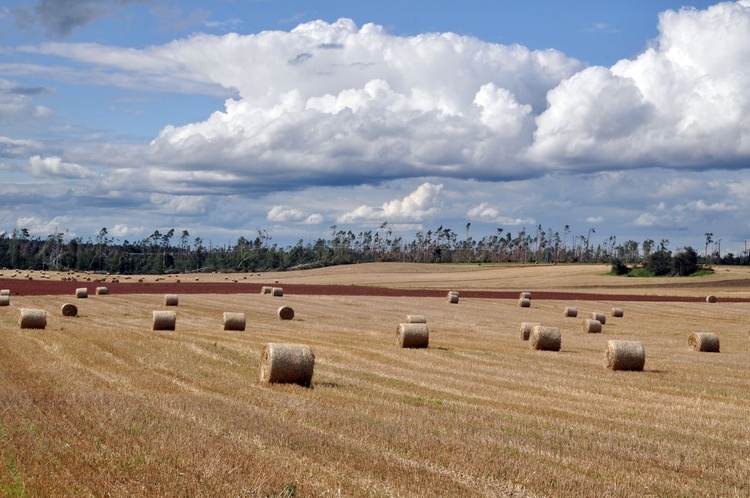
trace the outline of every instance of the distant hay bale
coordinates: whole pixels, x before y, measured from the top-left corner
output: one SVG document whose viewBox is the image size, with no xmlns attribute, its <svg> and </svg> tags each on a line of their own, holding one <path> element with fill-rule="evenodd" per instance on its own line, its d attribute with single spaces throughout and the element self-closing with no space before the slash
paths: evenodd
<svg viewBox="0 0 750 498">
<path fill-rule="evenodd" d="M 292 308 L 288 306 L 281 306 L 277 311 L 278 316 L 282 320 L 291 320 L 293 319 L 295 314 L 293 308 Z"/>
<path fill-rule="evenodd" d="M 457 291 L 449 291 L 447 295 L 447 301 L 451 304 L 458 304 L 459 300 L 459 292 Z"/>
<path fill-rule="evenodd" d="M 164 306 L 178 306 L 178 295 L 174 294 L 166 294 L 164 297 Z"/>
<path fill-rule="evenodd" d="M 565 307 L 564 310 L 564 316 L 567 317 L 577 317 L 578 311 L 577 313 L 577 308 L 573 307 Z"/>
<path fill-rule="evenodd" d="M 71 303 L 66 303 L 62 305 L 61 309 L 61 313 L 63 316 L 70 317 L 76 317 L 78 314 L 78 310 L 77 306 Z"/>
<path fill-rule="evenodd" d="M 9 289 L 3 289 L 1 290 L 0 291 L 0 296 L 7 296 L 11 295 L 11 293 Z"/>
<path fill-rule="evenodd" d="M 8 295 L 0 295 L 0 306 L 9 306 L 10 304 L 10 296 Z"/>
<path fill-rule="evenodd" d="M 427 323 L 426 321 L 426 317 L 423 315 L 407 315 L 406 318 L 406 323 Z"/>
<path fill-rule="evenodd" d="M 228 331 L 244 331 L 246 328 L 246 318 L 245 313 L 237 312 L 224 312 L 222 322 L 223 330 Z"/>
<path fill-rule="evenodd" d="M 397 335 L 399 348 L 427 348 L 429 344 L 429 335 L 427 323 L 400 323 L 397 327 Z"/>
<path fill-rule="evenodd" d="M 272 296 L 275 297 L 279 297 L 283 296 L 284 292 L 283 293 L 283 288 L 279 287 L 273 287 L 271 293 Z"/>
<path fill-rule="evenodd" d="M 96 287 L 95 292 L 96 295 L 107 295 L 108 293 L 108 289 L 109 288 L 101 286 L 103 287 Z"/>
<path fill-rule="evenodd" d="M 85 288 L 77 288 L 75 292 L 76 299 L 77 298 L 87 298 L 88 296 L 88 292 L 87 288 L 83 287 Z"/>
<path fill-rule="evenodd" d="M 271 294 L 272 290 L 272 287 L 270 286 L 263 286 L 260 293 L 263 294 Z"/>
<path fill-rule="evenodd" d="M 717 353 L 720 352 L 720 342 L 718 337 L 716 334 L 707 332 L 695 332 L 688 336 L 688 346 L 695 351 L 704 352 L 713 352 Z"/>
<path fill-rule="evenodd" d="M 176 314 L 174 311 L 170 311 L 154 310 L 153 313 L 152 330 L 176 330 Z"/>
<path fill-rule="evenodd" d="M 525 292 L 520 292 L 519 297 L 519 299 L 531 299 L 531 292 L 529 292 L 523 291 Z"/>
<path fill-rule="evenodd" d="M 613 307 L 612 310 L 612 317 L 622 317 L 624 316 L 624 312 L 622 308 Z"/>
<path fill-rule="evenodd" d="M 591 312 L 590 317 L 592 320 L 596 320 L 600 322 L 603 325 L 607 324 L 606 323 L 606 316 L 604 313 L 598 312 Z"/>
<path fill-rule="evenodd" d="M 261 356 L 260 381 L 264 383 L 286 383 L 297 384 L 307 387 L 311 386 L 314 370 L 315 356 L 310 346 L 297 344 L 273 343 L 268 343 L 264 348 Z"/>
<path fill-rule="evenodd" d="M 717 300 L 716 296 L 712 295 L 710 295 L 706 297 L 706 302 L 711 303 L 716 303 L 717 301 Z"/>
<path fill-rule="evenodd" d="M 584 319 L 582 323 L 583 325 L 583 332 L 590 333 L 601 333 L 602 329 L 602 325 L 600 321 L 592 319 Z"/>
<path fill-rule="evenodd" d="M 605 349 L 605 366 L 612 370 L 642 371 L 645 363 L 645 351 L 642 344 L 636 341 L 609 340 Z"/>
<path fill-rule="evenodd" d="M 521 322 L 520 329 L 520 338 L 524 341 L 528 341 L 532 330 L 534 326 L 541 325 L 540 323 L 534 322 Z"/>
<path fill-rule="evenodd" d="M 535 325 L 532 329 L 529 340 L 532 349 L 538 350 L 555 351 L 559 351 L 561 347 L 561 334 L 559 328 L 539 325 Z"/>
<path fill-rule="evenodd" d="M 19 325 L 21 329 L 43 329 L 46 327 L 47 319 L 47 314 L 45 310 L 25 308 L 20 309 L 20 316 Z"/>
<path fill-rule="evenodd" d="M 520 298 L 518 304 L 519 306 L 527 308 L 531 306 L 531 300 L 527 298 Z"/>
</svg>

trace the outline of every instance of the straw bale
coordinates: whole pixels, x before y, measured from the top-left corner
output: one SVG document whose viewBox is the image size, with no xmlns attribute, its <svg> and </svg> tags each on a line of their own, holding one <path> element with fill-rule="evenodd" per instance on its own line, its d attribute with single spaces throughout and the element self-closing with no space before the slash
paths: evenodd
<svg viewBox="0 0 750 498">
<path fill-rule="evenodd" d="M 561 347 L 561 334 L 559 328 L 539 325 L 537 325 L 532 328 L 530 335 L 530 344 L 532 349 L 538 350 L 559 351 Z"/>
<path fill-rule="evenodd" d="M 404 348 L 427 348 L 429 343 L 429 335 L 427 323 L 400 323 L 397 327 L 397 335 L 399 347 Z"/>
<path fill-rule="evenodd" d="M 88 296 L 88 290 L 85 286 L 84 288 L 77 288 L 75 292 L 76 299 L 77 298 L 87 298 Z"/>
<path fill-rule="evenodd" d="M 642 344 L 637 341 L 609 340 L 605 349 L 605 366 L 610 369 L 615 370 L 621 370 L 642 371 L 645 363 L 645 351 Z"/>
<path fill-rule="evenodd" d="M 9 296 L 11 293 L 9 289 L 4 289 L 0 290 L 0 296 Z"/>
<path fill-rule="evenodd" d="M 154 310 L 153 315 L 152 330 L 176 330 L 176 314 L 174 311 L 170 311 Z"/>
<path fill-rule="evenodd" d="M 521 322 L 520 329 L 520 338 L 524 341 L 528 341 L 532 330 L 534 326 L 541 325 L 540 323 L 534 322 Z"/>
<path fill-rule="evenodd" d="M 99 287 L 96 287 L 95 292 L 96 295 L 107 295 L 108 293 L 108 288 L 103 286 Z"/>
<path fill-rule="evenodd" d="M 612 310 L 612 314 L 611 312 L 612 317 L 622 317 L 624 316 L 624 312 L 622 308 L 613 307 Z"/>
<path fill-rule="evenodd" d="M 178 300 L 178 295 L 174 294 L 166 294 L 164 297 L 164 306 L 178 306 L 179 298 Z"/>
<path fill-rule="evenodd" d="M 282 320 L 291 320 L 293 319 L 295 314 L 293 308 L 292 308 L 288 306 L 281 306 L 277 311 L 278 316 Z"/>
<path fill-rule="evenodd" d="M 10 296 L 8 295 L 0 295 L 0 306 L 9 306 L 10 302 Z"/>
<path fill-rule="evenodd" d="M 262 286 L 261 290 L 261 294 L 271 294 L 272 290 L 272 287 L 270 286 Z"/>
<path fill-rule="evenodd" d="M 525 292 L 520 292 L 519 297 L 519 299 L 531 299 L 531 292 L 523 291 Z"/>
<path fill-rule="evenodd" d="M 283 292 L 283 288 L 279 287 L 273 287 L 271 293 L 272 296 L 275 297 L 282 297 L 284 293 Z"/>
<path fill-rule="evenodd" d="M 447 301 L 452 304 L 458 304 L 459 300 L 459 292 L 457 291 L 450 291 L 447 295 Z"/>
<path fill-rule="evenodd" d="M 406 318 L 406 322 L 409 323 L 427 323 L 426 321 L 426 317 L 423 315 L 407 315 Z"/>
<path fill-rule="evenodd" d="M 222 326 L 223 324 L 223 330 L 240 331 L 244 331 L 246 328 L 246 318 L 245 313 L 237 312 L 224 312 L 223 315 Z"/>
<path fill-rule="evenodd" d="M 590 317 L 592 320 L 596 320 L 598 321 L 603 325 L 607 324 L 606 323 L 606 316 L 604 313 L 600 312 L 591 312 Z"/>
<path fill-rule="evenodd" d="M 707 332 L 694 332 L 688 336 L 688 344 L 691 349 L 701 352 L 714 352 L 716 353 L 720 352 L 720 342 L 718 337 L 716 334 Z"/>
<path fill-rule="evenodd" d="M 70 317 L 76 317 L 78 314 L 78 310 L 77 306 L 71 303 L 66 303 L 61 306 L 61 313 L 63 316 Z"/>
<path fill-rule="evenodd" d="M 565 307 L 564 310 L 564 316 L 567 317 L 577 317 L 578 311 L 577 313 L 577 308 L 573 307 Z"/>
<path fill-rule="evenodd" d="M 264 348 L 261 356 L 260 381 L 264 383 L 289 383 L 302 385 L 307 387 L 311 386 L 314 370 L 315 356 L 310 346 L 298 344 L 276 343 L 268 343 Z"/>
<path fill-rule="evenodd" d="M 531 300 L 527 298 L 520 298 L 518 304 L 519 306 L 527 308 L 531 306 Z"/>
<path fill-rule="evenodd" d="M 716 303 L 717 301 L 717 300 L 716 296 L 712 295 L 710 295 L 706 297 L 706 302 L 711 303 Z"/>
<path fill-rule="evenodd" d="M 19 325 L 21 329 L 43 329 L 46 327 L 47 319 L 47 314 L 45 310 L 38 309 L 22 308 L 20 311 Z"/>
<path fill-rule="evenodd" d="M 600 321 L 592 319 L 584 319 L 582 323 L 583 332 L 590 333 L 602 333 L 602 324 Z"/>
</svg>

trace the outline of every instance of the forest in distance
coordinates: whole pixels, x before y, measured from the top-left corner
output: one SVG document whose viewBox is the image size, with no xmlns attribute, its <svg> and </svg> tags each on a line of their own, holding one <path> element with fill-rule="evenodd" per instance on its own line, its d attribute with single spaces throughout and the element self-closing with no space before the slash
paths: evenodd
<svg viewBox="0 0 750 498">
<path fill-rule="evenodd" d="M 250 238 L 240 236 L 235 243 L 217 246 L 184 230 L 178 234 L 173 228 L 163 233 L 158 230 L 138 241 L 121 240 L 110 235 L 105 226 L 93 238 L 67 237 L 60 231 L 44 237 L 32 236 L 26 228 L 0 231 L 0 267 L 21 270 L 56 270 L 85 271 L 118 274 L 163 274 L 167 273 L 280 271 L 369 262 L 464 263 L 611 263 L 613 273 L 646 275 L 690 275 L 711 264 L 750 265 L 750 256 L 746 250 L 741 254 L 721 253 L 710 232 L 705 234 L 705 246 L 695 250 L 689 246 L 670 250 L 668 239 L 618 242 L 617 236 L 610 236 L 603 243 L 591 244 L 592 228 L 584 235 L 572 235 L 568 225 L 561 232 L 537 226 L 533 232 L 523 228 L 515 233 L 497 227 L 496 233 L 475 240 L 471 235 L 469 222 L 464 235 L 446 227 L 419 231 L 411 241 L 395 234 L 385 221 L 378 229 L 355 233 L 332 226 L 330 236 L 282 247 L 274 243 L 266 230 L 260 229 Z"/>
</svg>

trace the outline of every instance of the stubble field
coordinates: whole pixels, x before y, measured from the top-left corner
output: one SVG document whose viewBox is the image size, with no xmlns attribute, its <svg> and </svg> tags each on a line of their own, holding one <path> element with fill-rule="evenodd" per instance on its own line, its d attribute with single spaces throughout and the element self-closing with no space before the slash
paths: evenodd
<svg viewBox="0 0 750 498">
<path fill-rule="evenodd" d="M 24 290 L 62 279 L 65 275 L 0 277 L 0 288 L 11 289 L 10 306 L 0 307 L 0 494 L 7 496 L 674 496 L 750 496 L 750 339 L 750 271 L 721 267 L 714 275 L 693 279 L 634 279 L 606 276 L 607 266 L 457 266 L 373 264 L 276 274 L 172 276 L 161 282 L 121 283 L 69 282 L 71 288 L 87 286 L 89 298 Z M 313 388 L 259 383 L 260 352 L 269 341 L 310 344 L 316 356 Z M 611 338 L 641 341 L 647 353 L 644 372 L 611 371 L 604 367 L 604 348 Z M 533 351 L 518 335 L 521 321 L 539 322 L 562 330 L 560 352 Z M 430 336 L 428 349 L 399 349 L 395 329 L 408 313 L 426 315 Z M 151 331 L 151 311 L 162 310 L 166 291 L 179 294 L 176 331 Z M 697 331 L 715 332 L 721 340 L 721 353 L 698 353 L 688 348 L 687 335 Z M 47 310 L 45 330 L 18 329 L 20 307 Z M 580 322 L 595 310 L 608 314 L 601 334 L 584 334 Z M 223 311 L 246 313 L 246 331 L 222 331 Z M 257 293 L 260 284 L 284 287 L 283 298 Z M 281 322 L 275 311 L 282 305 L 294 307 L 295 320 Z M 62 317 L 59 307 L 68 302 L 78 306 L 79 317 Z M 518 307 L 519 291 L 532 291 L 531 308 Z M 459 304 L 448 304 L 444 291 L 459 290 Z M 563 317 L 564 306 L 577 307 L 578 318 Z M 623 318 L 611 318 L 612 306 L 624 309 Z M 100 284 L 109 287 L 109 295 L 93 294 Z M 716 304 L 705 303 L 708 293 L 719 297 Z"/>
</svg>

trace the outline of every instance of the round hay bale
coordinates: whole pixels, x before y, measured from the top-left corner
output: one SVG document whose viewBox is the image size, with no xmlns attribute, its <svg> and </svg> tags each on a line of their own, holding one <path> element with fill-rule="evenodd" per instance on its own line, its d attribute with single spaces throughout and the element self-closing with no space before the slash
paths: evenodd
<svg viewBox="0 0 750 498">
<path fill-rule="evenodd" d="M 612 310 L 612 314 L 611 312 L 612 317 L 622 317 L 624 316 L 624 312 L 622 308 L 613 307 Z"/>
<path fill-rule="evenodd" d="M 77 298 L 87 298 L 88 296 L 88 292 L 87 288 L 83 287 L 85 288 L 77 288 L 75 292 L 76 299 Z"/>
<path fill-rule="evenodd" d="M 600 321 L 592 319 L 584 319 L 582 323 L 583 332 L 588 333 L 602 333 L 602 325 Z"/>
<path fill-rule="evenodd" d="M 295 314 L 293 308 L 292 308 L 288 306 L 281 306 L 277 311 L 278 316 L 282 320 L 291 320 L 293 319 Z"/>
<path fill-rule="evenodd" d="M 532 330 L 534 326 L 541 325 L 540 323 L 534 322 L 521 322 L 520 329 L 520 336 L 521 340 L 525 341 L 529 340 L 530 335 Z"/>
<path fill-rule="evenodd" d="M 402 348 L 427 348 L 429 343 L 429 335 L 427 323 L 400 323 L 397 328 L 398 345 Z"/>
<path fill-rule="evenodd" d="M 426 321 L 426 317 L 423 315 L 407 315 L 406 318 L 406 323 L 427 323 Z"/>
<path fill-rule="evenodd" d="M 531 292 L 523 291 L 525 292 L 520 292 L 519 297 L 519 299 L 531 299 Z"/>
<path fill-rule="evenodd" d="M 710 295 L 706 297 L 706 302 L 709 303 L 716 303 L 717 301 L 717 300 L 716 296 L 712 295 Z"/>
<path fill-rule="evenodd" d="M 605 366 L 612 370 L 619 370 L 642 371 L 645 363 L 645 351 L 642 344 L 637 341 L 609 340 L 605 349 Z"/>
<path fill-rule="evenodd" d="M 43 329 L 46 327 L 47 319 L 47 314 L 45 310 L 25 308 L 20 309 L 19 325 L 21 329 Z"/>
<path fill-rule="evenodd" d="M 606 316 L 604 313 L 598 312 L 591 312 L 589 317 L 593 320 L 595 320 L 599 321 L 602 325 L 606 325 Z"/>
<path fill-rule="evenodd" d="M 577 308 L 573 307 L 565 307 L 564 310 L 564 316 L 567 317 L 577 317 L 578 311 L 577 313 Z"/>
<path fill-rule="evenodd" d="M 531 300 L 527 298 L 520 298 L 518 304 L 521 307 L 527 308 L 531 306 Z"/>
<path fill-rule="evenodd" d="M 176 314 L 174 311 L 170 311 L 154 310 L 153 313 L 152 330 L 176 330 Z"/>
<path fill-rule="evenodd" d="M 244 331 L 246 328 L 246 318 L 245 313 L 237 312 L 224 312 L 222 322 L 223 330 L 228 331 Z"/>
<path fill-rule="evenodd" d="M 10 302 L 10 296 L 8 295 L 0 295 L 0 306 L 9 306 Z"/>
<path fill-rule="evenodd" d="M 70 317 L 76 317 L 78 314 L 78 310 L 77 306 L 71 303 L 66 303 L 61 306 L 61 313 L 63 316 Z"/>
<path fill-rule="evenodd" d="M 164 306 L 178 306 L 178 302 L 179 300 L 177 295 L 175 294 L 166 294 L 164 297 Z"/>
<path fill-rule="evenodd" d="M 268 343 L 264 348 L 261 356 L 260 381 L 264 383 L 289 383 L 310 387 L 314 371 L 315 356 L 310 346 L 297 344 L 273 343 Z"/>
<path fill-rule="evenodd" d="M 271 295 L 274 297 L 282 297 L 284 293 L 283 292 L 283 288 L 279 287 L 273 287 L 272 290 Z"/>
<path fill-rule="evenodd" d="M 537 325 L 532 328 L 529 339 L 532 350 L 560 351 L 561 346 L 561 334 L 559 328 Z"/>
<path fill-rule="evenodd" d="M 9 289 L 4 289 L 0 290 L 0 296 L 10 296 L 11 293 Z"/>
<path fill-rule="evenodd" d="M 458 304 L 459 300 L 459 295 L 458 291 L 449 291 L 447 295 L 447 301 L 451 304 Z"/>
<path fill-rule="evenodd" d="M 108 293 L 108 289 L 109 288 L 101 286 L 103 287 L 96 287 L 95 292 L 96 295 L 107 295 Z"/>
<path fill-rule="evenodd" d="M 688 336 L 688 346 L 695 351 L 704 352 L 713 352 L 717 353 L 720 352 L 720 342 L 718 337 L 716 334 L 707 332 L 694 332 Z"/>
<path fill-rule="evenodd" d="M 270 286 L 262 286 L 261 290 L 261 294 L 271 294 L 272 290 L 272 287 Z"/>
</svg>

